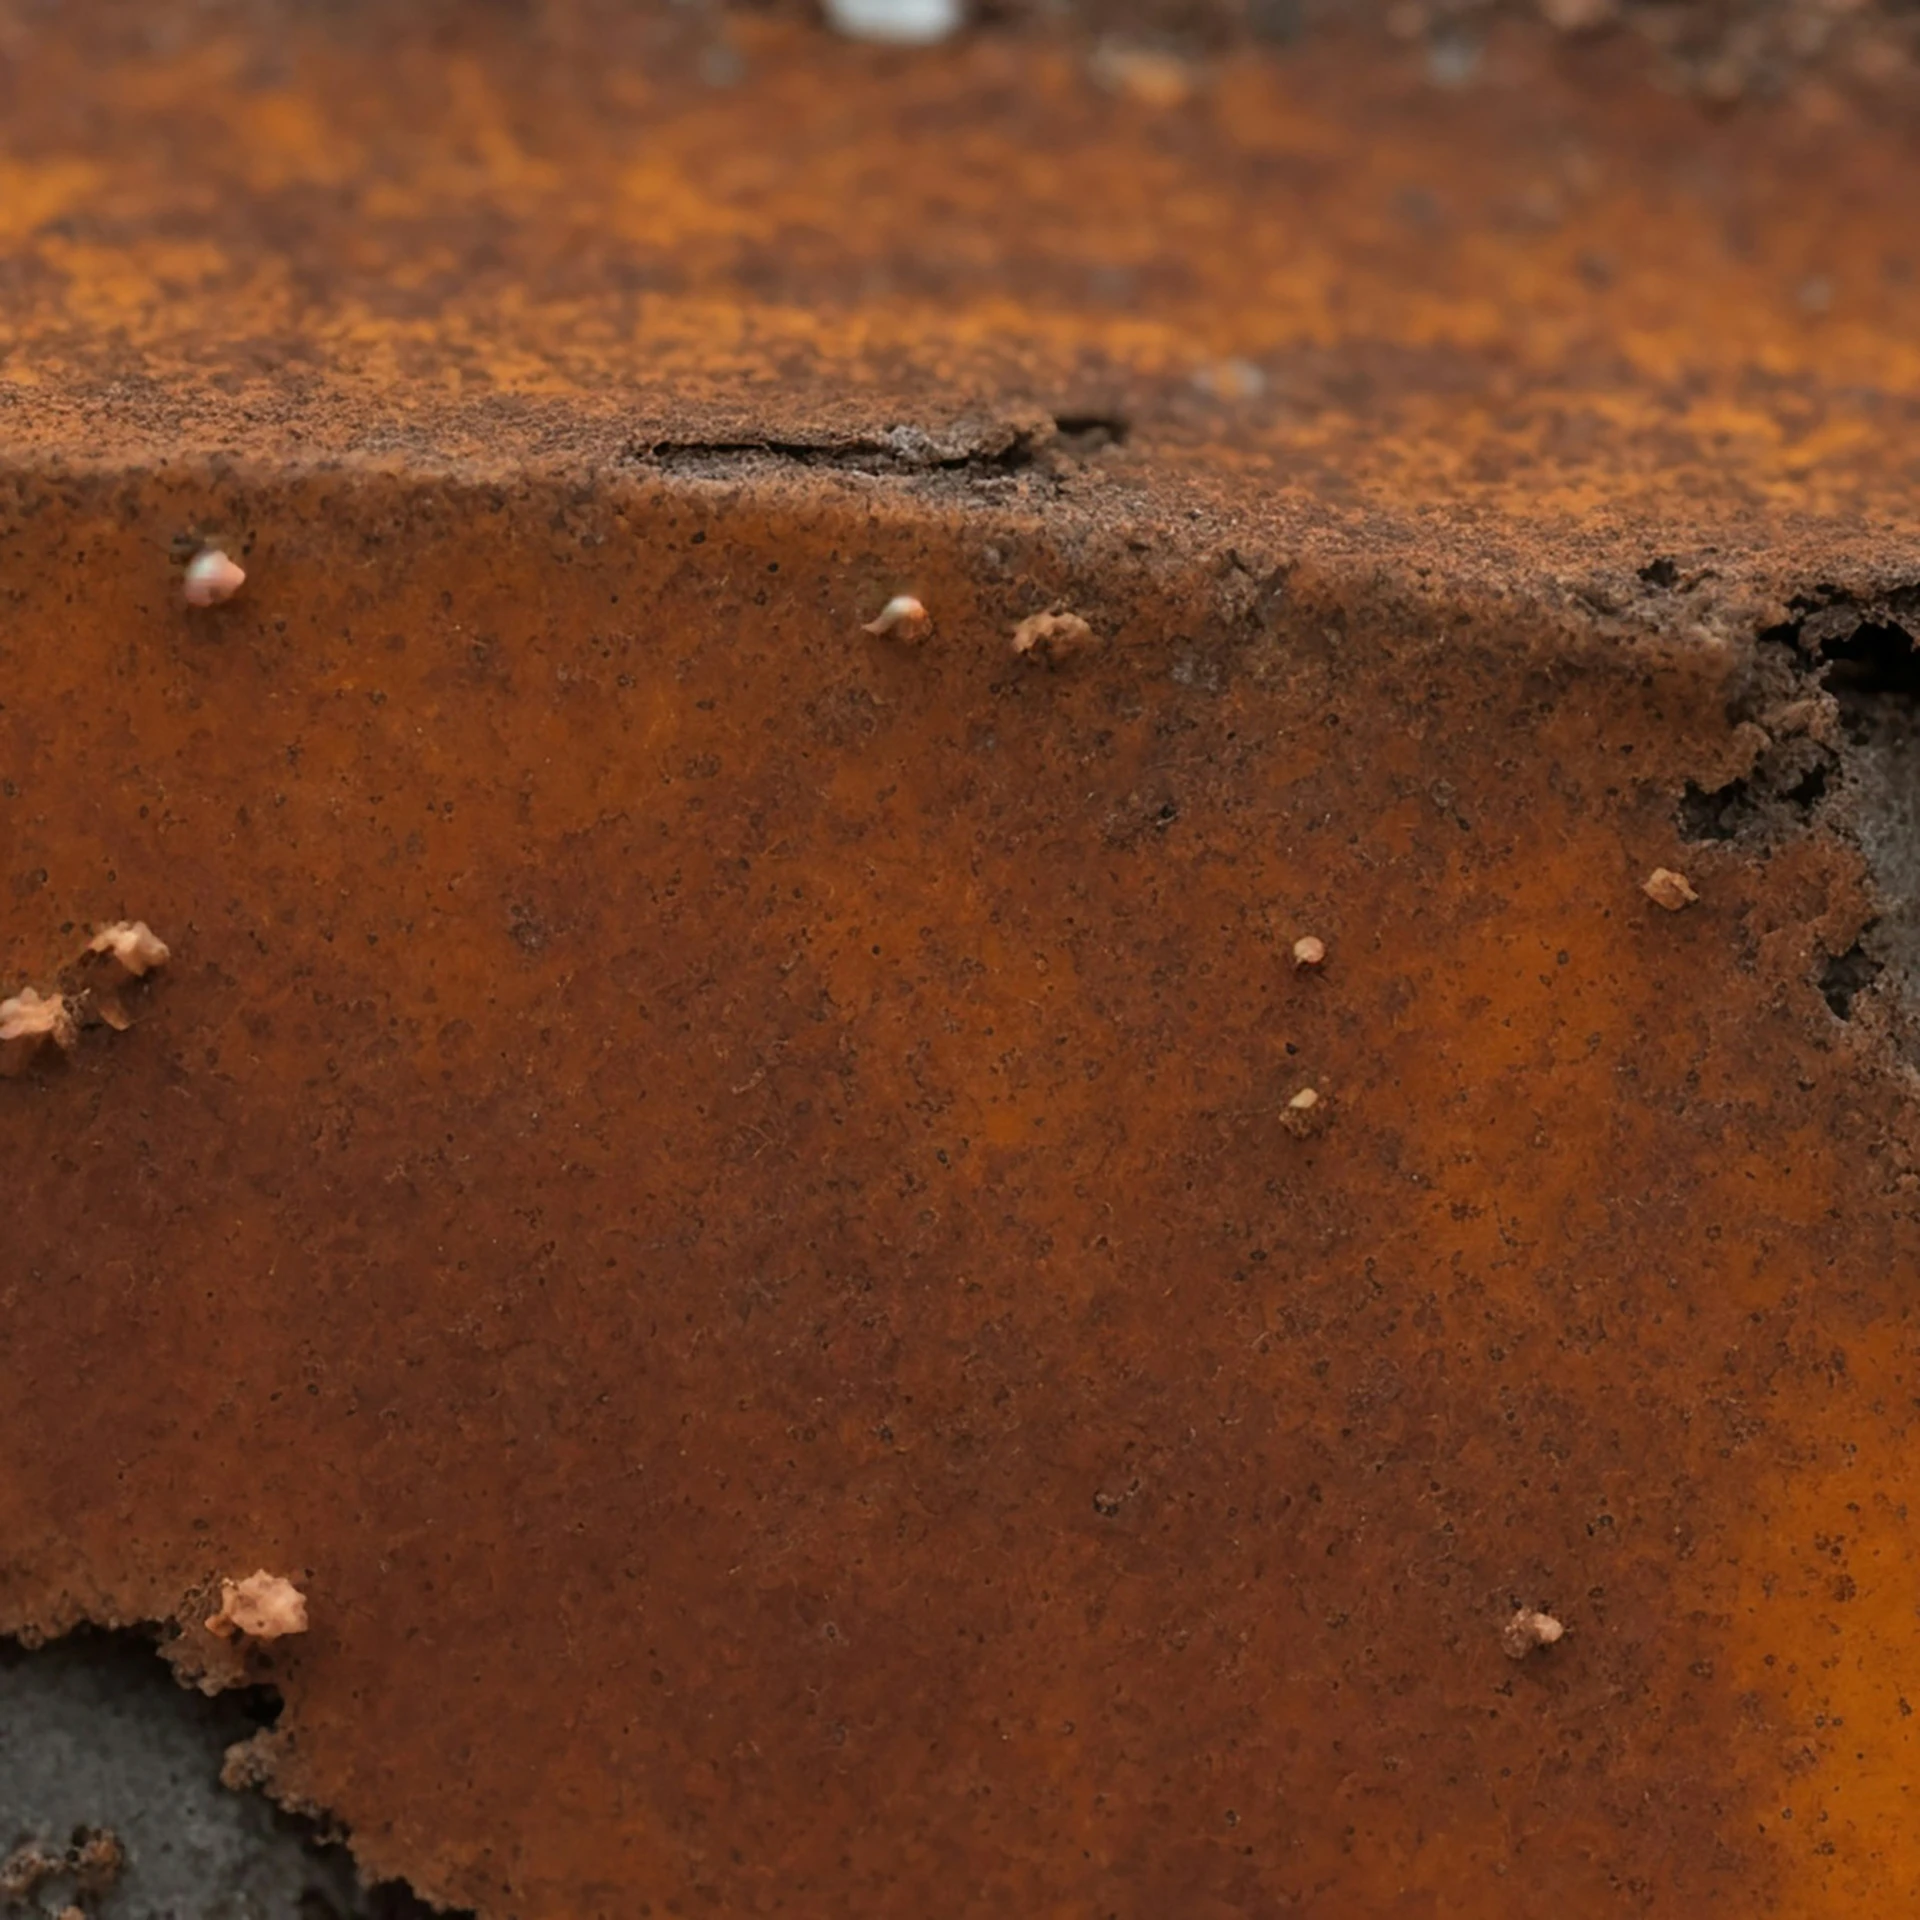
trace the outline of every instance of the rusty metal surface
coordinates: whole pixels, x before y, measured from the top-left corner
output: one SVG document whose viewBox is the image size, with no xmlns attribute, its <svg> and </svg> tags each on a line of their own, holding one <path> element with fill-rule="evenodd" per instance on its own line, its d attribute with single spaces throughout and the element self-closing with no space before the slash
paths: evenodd
<svg viewBox="0 0 1920 1920">
<path fill-rule="evenodd" d="M 1178 487 L 1172 511 L 1253 512 L 1268 534 L 1407 564 L 1479 565 L 1502 592 L 1609 569 L 1634 542 L 1706 552 L 1720 573 L 1885 556 L 1915 485 L 1917 255 L 1906 216 L 1916 167 L 1912 129 L 1839 120 L 1823 95 L 1717 121 L 1601 61 L 1579 70 L 1517 43 L 1466 93 L 1437 92 L 1394 64 L 1311 49 L 1292 61 L 1224 58 L 1170 111 L 1107 95 L 1063 49 L 990 38 L 912 60 L 764 28 L 738 86 L 702 86 L 685 51 L 608 16 L 585 38 L 543 46 L 494 15 L 414 38 L 354 12 L 331 38 L 175 29 L 159 58 L 106 8 L 84 29 L 25 38 L 4 70 L 9 401 L 17 439 L 91 460 L 198 450 L 232 459 L 349 458 L 432 468 L 459 459 L 511 474 L 536 461 L 599 476 L 637 445 L 854 439 L 890 425 L 988 427 L 1036 412 L 1129 420 L 1129 445 L 1079 480 L 1091 512 L 1132 511 Z"/>
<path fill-rule="evenodd" d="M 1796 596 L 1917 581 L 1909 145 L 1871 126 L 1720 124 L 1608 78 L 1516 64 L 1465 101 L 1356 66 L 1234 62 L 1171 114 L 1098 95 L 1064 57 L 991 40 L 909 63 L 772 33 L 743 86 L 702 96 L 677 71 L 521 43 L 503 16 L 419 40 L 351 14 L 326 29 L 123 51 L 116 17 L 45 30 L 5 77 L 0 861 L 6 982 L 51 985 L 96 921 L 143 917 L 174 946 L 132 1025 L 2 1082 L 0 1627 L 175 1620 L 182 1667 L 215 1660 L 190 1599 L 256 1565 L 298 1575 L 313 1629 L 253 1660 L 284 1692 L 273 1788 L 339 1818 L 365 1866 L 490 1915 L 724 1912 L 1510 1915 L 1900 1912 L 1920 1877 L 1902 1821 L 1911 1775 L 1913 1113 L 1882 1009 L 1837 1020 L 1816 982 L 1874 910 L 1842 810 L 1766 835 L 1684 844 L 1675 805 L 1752 765 L 1756 637 Z M 189 613 L 169 549 L 214 534 L 246 563 L 238 600 Z M 1016 658 L 1017 622 L 1076 610 L 1094 638 L 1069 658 Z M 1499 1638 L 1516 1605 L 1553 1608 L 1567 1638 L 1516 1663 Z M 900 590 L 935 615 L 917 646 L 859 631 Z M 1700 902 L 1665 914 L 1639 888 L 1656 865 L 1685 870 Z"/>
</svg>

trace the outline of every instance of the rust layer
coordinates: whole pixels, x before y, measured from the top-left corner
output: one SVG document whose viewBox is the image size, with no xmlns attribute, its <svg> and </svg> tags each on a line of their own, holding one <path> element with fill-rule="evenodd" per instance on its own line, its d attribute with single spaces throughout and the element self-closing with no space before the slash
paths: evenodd
<svg viewBox="0 0 1920 1920">
<path fill-rule="evenodd" d="M 78 28 L 8 80 L 0 849 L 6 982 L 49 985 L 98 922 L 146 919 L 174 957 L 126 997 L 136 1020 L 4 1082 L 0 1626 L 182 1619 L 217 1580 L 265 1567 L 298 1580 L 311 1629 L 250 1657 L 288 1702 L 260 1771 L 349 1826 L 363 1864 L 490 1915 L 734 1911 L 1472 1915 L 1900 1912 L 1920 1876 L 1901 1818 L 1911 1773 L 1912 1110 L 1870 996 L 1842 1023 L 1815 984 L 1875 909 L 1842 808 L 1798 830 L 1687 844 L 1675 806 L 1753 764 L 1745 687 L 1793 596 L 1918 580 L 1901 140 L 1865 127 L 1765 130 L 1526 66 L 1466 103 L 1351 70 L 1234 65 L 1172 115 L 1100 96 L 1064 58 L 988 43 L 905 64 L 778 37 L 744 88 L 693 98 L 663 69 L 515 44 L 498 21 L 431 45 L 350 17 L 328 39 L 207 36 L 139 63 Z M 237 600 L 190 614 L 172 558 L 216 536 L 249 570 Z M 1550 1609 L 1566 1636 L 1515 1662 L 1501 1639 L 1518 1607 Z M 1015 655 L 1018 622 L 1072 610 L 1087 644 Z M 918 642 L 860 631 L 900 591 L 934 614 Z M 1640 886 L 1664 865 L 1700 896 L 1668 914 Z"/>
</svg>

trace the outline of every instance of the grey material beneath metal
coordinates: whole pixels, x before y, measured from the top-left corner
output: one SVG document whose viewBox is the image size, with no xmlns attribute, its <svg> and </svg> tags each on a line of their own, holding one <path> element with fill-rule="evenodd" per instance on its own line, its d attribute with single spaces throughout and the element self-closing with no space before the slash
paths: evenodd
<svg viewBox="0 0 1920 1920">
<path fill-rule="evenodd" d="M 258 1730 L 260 1719 L 240 1697 L 204 1698 L 177 1686 L 156 1652 L 134 1635 L 81 1634 L 36 1651 L 0 1643 L 0 1853 L 15 1857 L 23 1846 L 65 1856 L 81 1830 L 108 1830 L 124 1852 L 124 1863 L 98 1891 L 79 1885 L 73 1872 L 26 1875 L 38 1882 L 7 1913 L 54 1915 L 76 1905 L 93 1920 L 345 1920 L 426 1911 L 399 1889 L 361 1889 L 345 1848 L 318 1845 L 302 1827 L 255 1794 L 228 1791 L 219 1778 L 224 1749 Z"/>
</svg>

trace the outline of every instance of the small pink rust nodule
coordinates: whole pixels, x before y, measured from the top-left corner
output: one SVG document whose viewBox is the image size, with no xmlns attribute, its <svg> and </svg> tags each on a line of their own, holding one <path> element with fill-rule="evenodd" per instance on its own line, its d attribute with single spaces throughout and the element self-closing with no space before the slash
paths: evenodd
<svg viewBox="0 0 1920 1920">
<path fill-rule="evenodd" d="M 237 1582 L 224 1578 L 221 1583 L 221 1606 L 205 1623 L 207 1631 L 222 1638 L 241 1636 L 261 1642 L 307 1631 L 308 1625 L 306 1601 L 301 1591 L 285 1578 L 260 1570 Z"/>
<path fill-rule="evenodd" d="M 110 954 L 127 973 L 137 978 L 166 963 L 170 957 L 170 949 L 144 921 L 122 922 L 99 927 L 88 945 L 88 953 Z"/>
<path fill-rule="evenodd" d="M 1510 1659 L 1522 1660 L 1535 1650 L 1553 1645 L 1564 1637 L 1565 1625 L 1554 1616 L 1543 1611 L 1522 1607 L 1516 1611 L 1501 1629 L 1502 1649 Z"/>
<path fill-rule="evenodd" d="M 1076 612 L 1055 610 L 1032 615 L 1020 621 L 1013 631 L 1012 650 L 1016 655 L 1054 662 L 1059 662 L 1093 647 L 1097 641 L 1091 624 Z"/>
<path fill-rule="evenodd" d="M 1655 869 L 1642 884 L 1642 890 L 1652 902 L 1670 912 L 1678 912 L 1696 902 L 1700 897 L 1685 876 L 1676 871 L 1662 867 Z"/>
<path fill-rule="evenodd" d="M 930 630 L 932 622 L 930 614 L 920 600 L 910 595 L 898 595 L 889 600 L 875 619 L 862 625 L 862 631 L 875 637 L 895 637 L 910 640 L 922 639 Z"/>
<path fill-rule="evenodd" d="M 198 608 L 212 607 L 231 599 L 245 582 L 246 572 L 221 549 L 210 547 L 202 550 L 187 566 L 182 594 L 188 605 Z"/>
<path fill-rule="evenodd" d="M 65 996 L 59 993 L 43 996 L 29 985 L 15 995 L 0 1001 L 0 1042 L 53 1040 L 63 1050 L 72 1049 L 78 1036 L 78 1024 Z"/>
</svg>

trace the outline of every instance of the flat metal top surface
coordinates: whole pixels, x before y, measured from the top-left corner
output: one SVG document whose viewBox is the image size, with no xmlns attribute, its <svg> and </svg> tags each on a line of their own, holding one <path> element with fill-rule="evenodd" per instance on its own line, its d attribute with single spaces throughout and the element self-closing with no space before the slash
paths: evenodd
<svg viewBox="0 0 1920 1920">
<path fill-rule="evenodd" d="M 1910 571 L 1920 495 L 1920 164 L 1911 127 L 1874 124 L 1822 87 L 1726 116 L 1662 94 L 1618 54 L 1509 32 L 1462 88 L 1435 88 L 1410 60 L 1333 41 L 1177 68 L 1178 87 L 1127 87 L 1072 42 L 988 35 L 916 55 L 845 45 L 789 24 L 736 24 L 719 74 L 699 35 L 645 13 L 575 24 L 477 10 L 459 21 L 362 9 L 284 19 L 215 12 L 147 27 L 85 11 L 16 28 L 0 78 L 0 385 L 14 458 L 144 463 L 194 450 L 268 464 L 343 459 L 501 474 L 546 464 L 604 477 L 657 446 L 741 467 L 759 446 L 828 467 L 884 464 L 887 444 L 1004 480 L 1008 437 L 1035 422 L 1123 423 L 1047 493 L 1056 516 L 1258 530 L 1297 552 L 1439 572 L 1494 593 L 1594 586 L 1598 612 L 1712 625 L 1716 596 L 1770 575 Z M 1698 596 L 1677 615 L 1634 576 L 1665 557 Z"/>
</svg>

